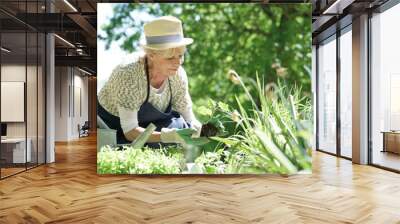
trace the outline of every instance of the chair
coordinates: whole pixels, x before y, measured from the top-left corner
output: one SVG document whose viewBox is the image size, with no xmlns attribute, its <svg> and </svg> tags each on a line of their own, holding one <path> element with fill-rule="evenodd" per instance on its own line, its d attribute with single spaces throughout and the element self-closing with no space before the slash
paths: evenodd
<svg viewBox="0 0 400 224">
<path fill-rule="evenodd" d="M 82 137 L 87 137 L 89 134 L 90 124 L 89 126 L 89 121 L 85 121 L 84 125 L 81 128 L 79 124 L 78 125 L 79 138 Z"/>
</svg>

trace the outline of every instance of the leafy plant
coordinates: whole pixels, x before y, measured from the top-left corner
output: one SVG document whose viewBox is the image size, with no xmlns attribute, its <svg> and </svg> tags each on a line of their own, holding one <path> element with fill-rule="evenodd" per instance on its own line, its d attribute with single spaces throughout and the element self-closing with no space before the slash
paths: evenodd
<svg viewBox="0 0 400 224">
<path fill-rule="evenodd" d="M 176 131 L 181 138 L 185 140 L 185 143 L 191 145 L 196 146 L 200 146 L 208 143 L 209 141 L 206 137 L 202 137 L 192 138 L 192 134 L 196 132 L 196 130 L 188 128 L 184 128 L 186 129 L 180 129 L 176 130 Z"/>
<path fill-rule="evenodd" d="M 201 155 L 194 161 L 197 166 L 202 168 L 204 173 L 211 174 L 223 174 L 225 170 L 225 166 L 226 164 L 222 161 L 221 160 L 221 156 L 220 152 L 206 152 Z"/>
<path fill-rule="evenodd" d="M 239 112 L 237 125 L 241 127 L 240 131 L 226 138 L 216 137 L 211 138 L 224 144 L 229 147 L 245 153 L 247 159 L 251 162 L 248 168 L 256 172 L 260 171 L 267 173 L 293 174 L 301 170 L 311 171 L 311 150 L 310 143 L 311 121 L 303 118 L 311 118 L 307 114 L 308 108 L 312 105 L 304 98 L 300 98 L 300 89 L 296 87 L 289 89 L 278 82 L 278 88 L 273 92 L 273 97 L 268 97 L 265 93 L 265 88 L 263 84 L 259 79 L 258 74 L 256 79 L 258 96 L 254 98 L 236 73 L 236 79 L 239 81 L 252 105 L 251 109 L 247 110 L 243 107 L 243 103 L 236 96 Z M 239 169 L 230 171 L 237 173 L 243 172 L 239 167 L 233 166 Z"/>
<path fill-rule="evenodd" d="M 203 124 L 201 136 L 208 136 L 206 137 L 215 136 L 223 136 L 229 134 L 228 130 L 226 128 L 231 121 L 230 116 L 229 105 L 222 102 L 216 102 L 210 99 L 207 106 L 200 106 L 196 112 L 199 118 Z"/>
<path fill-rule="evenodd" d="M 104 146 L 98 154 L 97 157 L 97 172 L 100 174 L 177 174 L 182 172 L 185 163 L 183 153 L 178 149 L 152 149 L 146 148 L 140 149 L 136 149 L 129 146 L 124 146 L 122 151 L 110 146 Z"/>
<path fill-rule="evenodd" d="M 213 152 L 221 144 L 217 141 L 213 140 L 209 137 L 221 136 L 219 137 L 233 135 L 237 131 L 236 129 L 237 127 L 234 121 L 237 117 L 238 111 L 232 111 L 230 106 L 222 102 L 217 102 L 209 98 L 205 106 L 201 106 L 196 109 L 196 114 L 199 119 L 203 124 L 201 134 L 201 136 L 207 136 L 211 141 L 207 144 L 202 146 L 202 151 L 209 152 Z"/>
<path fill-rule="evenodd" d="M 257 91 L 257 95 L 253 96 L 245 84 L 235 72 L 236 78 L 243 88 L 248 101 L 242 102 L 236 95 L 237 109 L 221 102 L 209 101 L 209 107 L 203 107 L 198 111 L 202 120 L 213 125 L 215 129 L 210 138 L 214 140 L 213 144 L 206 144 L 213 146 L 213 150 L 206 150 L 195 159 L 196 172 L 211 174 L 236 173 L 269 173 L 292 174 L 302 171 L 311 172 L 311 149 L 310 144 L 311 120 L 311 102 L 300 94 L 301 89 L 295 86 L 291 88 L 285 87 L 280 81 L 271 91 L 267 91 L 262 81 L 258 78 L 254 81 Z M 98 156 L 98 173 L 119 174 L 174 174 L 183 172 L 187 166 L 185 156 L 189 150 L 177 147 L 169 147 L 158 149 L 135 149 L 127 144 L 121 152 L 110 146 L 102 148 Z M 245 108 L 242 103 L 251 103 L 251 108 Z"/>
<path fill-rule="evenodd" d="M 206 152 L 197 158 L 195 162 L 198 167 L 202 168 L 203 173 L 212 174 L 225 174 L 246 173 L 260 173 L 262 172 L 252 169 L 251 164 L 246 153 L 242 151 L 238 150 L 234 150 L 234 148 L 231 148 L 228 150 L 221 149 L 213 152 Z"/>
</svg>

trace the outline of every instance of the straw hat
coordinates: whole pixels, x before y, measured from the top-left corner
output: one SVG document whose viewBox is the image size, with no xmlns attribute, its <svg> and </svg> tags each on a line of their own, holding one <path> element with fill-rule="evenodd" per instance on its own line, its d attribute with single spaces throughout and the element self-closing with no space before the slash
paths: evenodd
<svg viewBox="0 0 400 224">
<path fill-rule="evenodd" d="M 178 47 L 185 46 L 193 43 L 193 38 L 184 38 L 183 34 L 182 23 L 180 20 L 172 16 L 163 16 L 152 21 L 144 25 L 144 31 L 146 42 L 146 44 L 142 47 L 154 50 L 161 50 Z"/>
</svg>

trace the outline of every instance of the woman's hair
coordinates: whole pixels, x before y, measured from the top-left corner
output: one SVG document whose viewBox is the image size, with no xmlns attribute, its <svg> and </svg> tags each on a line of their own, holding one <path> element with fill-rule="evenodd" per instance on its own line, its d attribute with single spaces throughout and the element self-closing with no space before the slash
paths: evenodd
<svg viewBox="0 0 400 224">
<path fill-rule="evenodd" d="M 172 57 L 177 54 L 184 54 L 185 50 L 186 52 L 186 47 L 184 46 L 181 47 L 171 48 L 163 50 L 156 50 L 144 48 L 144 51 L 146 55 L 153 54 L 155 54 L 163 56 L 164 58 L 168 58 Z"/>
</svg>

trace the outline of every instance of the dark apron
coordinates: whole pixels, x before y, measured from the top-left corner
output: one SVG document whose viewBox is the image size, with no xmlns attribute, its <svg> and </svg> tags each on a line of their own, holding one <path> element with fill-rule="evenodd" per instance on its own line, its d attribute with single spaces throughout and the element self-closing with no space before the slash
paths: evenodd
<svg viewBox="0 0 400 224">
<path fill-rule="evenodd" d="M 184 128 L 188 128 L 191 126 L 183 118 L 178 112 L 172 110 L 172 92 L 169 80 L 168 78 L 168 83 L 170 91 L 170 99 L 169 104 L 165 112 L 161 112 L 150 103 L 148 102 L 150 91 L 150 84 L 148 68 L 146 58 L 145 62 L 147 83 L 147 94 L 145 102 L 141 106 L 138 112 L 138 122 L 139 126 L 145 128 L 152 122 L 156 127 L 156 131 L 161 131 L 162 128 L 175 128 L 180 129 Z M 106 109 L 102 107 L 97 99 L 97 110 L 98 114 L 107 125 L 111 129 L 117 130 L 117 144 L 125 144 L 132 143 L 126 139 L 120 124 L 120 118 L 109 113 Z M 146 146 L 153 148 L 158 148 L 161 146 L 166 146 L 172 144 L 158 143 L 147 143 Z"/>
</svg>

